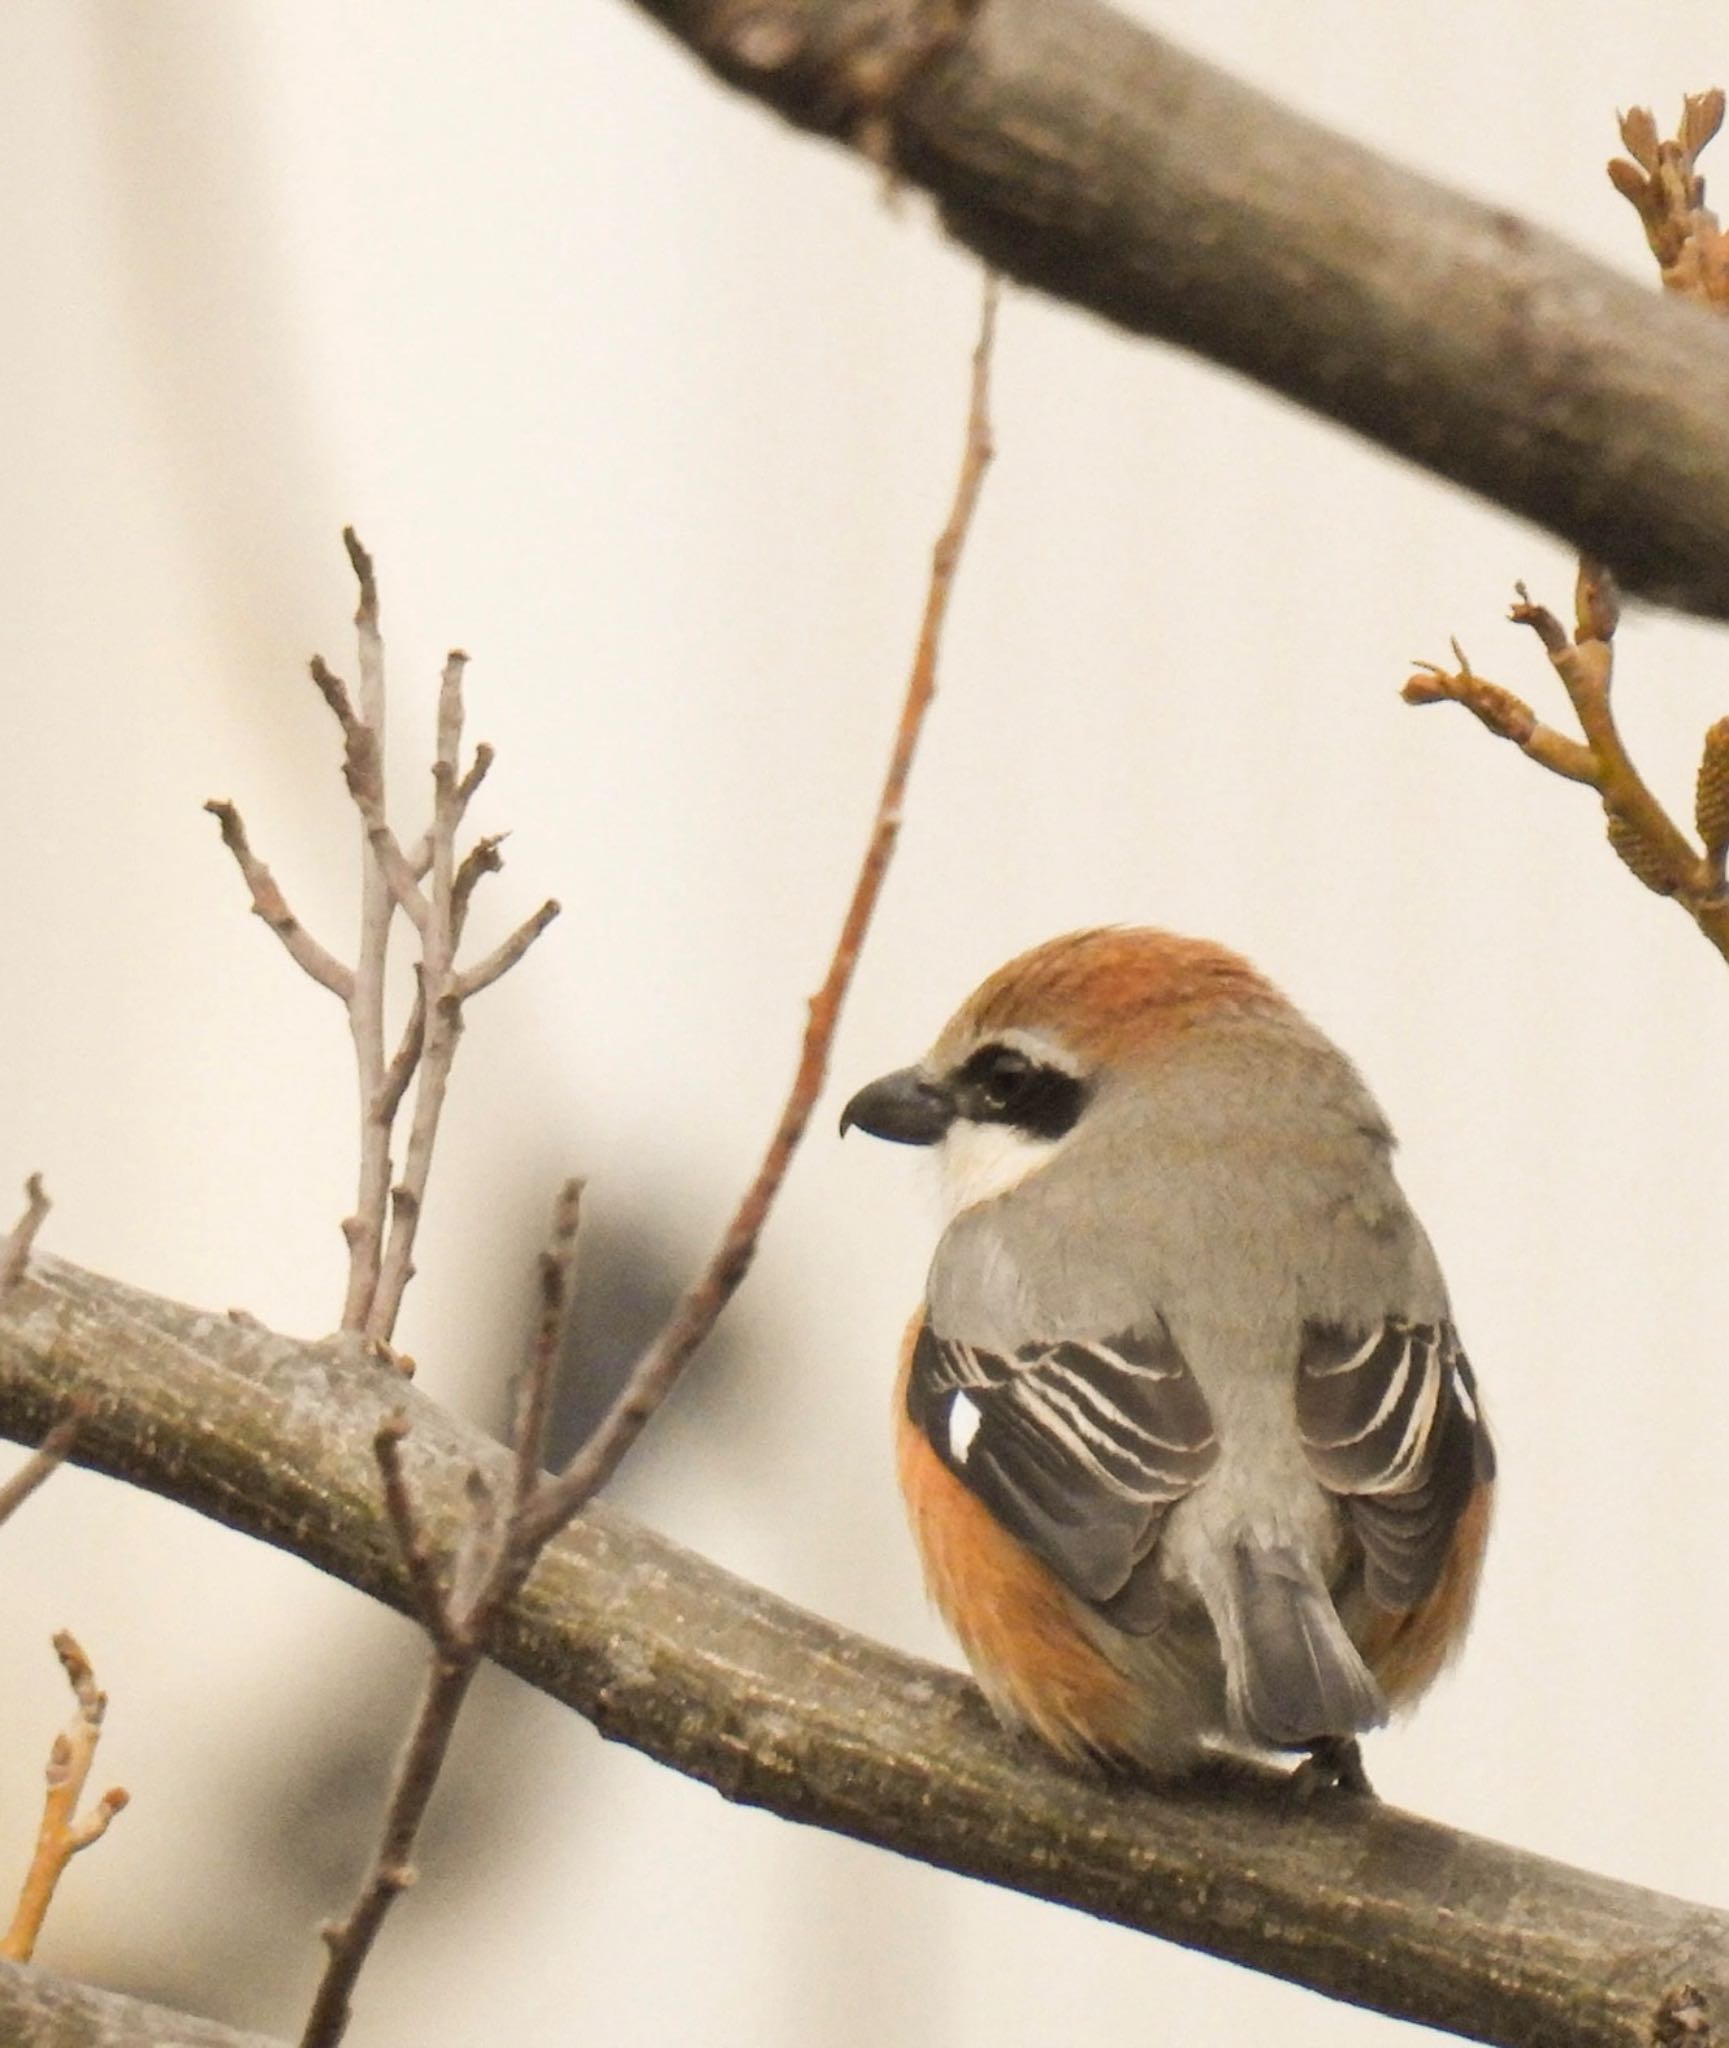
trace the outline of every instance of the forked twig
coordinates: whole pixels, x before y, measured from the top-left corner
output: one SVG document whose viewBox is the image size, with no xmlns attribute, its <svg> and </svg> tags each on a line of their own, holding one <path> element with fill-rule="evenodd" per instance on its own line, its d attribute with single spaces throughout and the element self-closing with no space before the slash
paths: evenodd
<svg viewBox="0 0 1729 2048">
<path fill-rule="evenodd" d="M 1610 845 L 1629 870 L 1653 892 L 1676 899 L 1719 953 L 1729 961 L 1729 893 L 1724 872 L 1729 853 L 1729 719 L 1719 721 L 1706 733 L 1697 780 L 1694 817 L 1702 844 L 1695 845 L 1651 788 L 1629 753 L 1614 713 L 1611 690 L 1619 599 L 1606 566 L 1583 556 L 1578 569 L 1573 633 L 1545 607 L 1533 603 L 1521 582 L 1510 617 L 1535 631 L 1568 695 L 1582 737 L 1576 739 L 1542 723 L 1519 697 L 1473 672 L 1455 640 L 1455 669 L 1423 662 L 1403 687 L 1407 703 L 1455 702 L 1471 712 L 1487 730 L 1516 744 L 1543 768 L 1596 790 L 1603 807 Z M 1686 98 L 1676 137 L 1660 141 L 1650 111 L 1637 107 L 1621 119 L 1621 136 L 1632 156 L 1609 164 L 1610 181 L 1637 209 L 1666 288 L 1718 312 L 1729 312 L 1729 241 L 1706 204 L 1696 159 L 1724 121 L 1725 94 L 1715 90 Z"/>
<path fill-rule="evenodd" d="M 303 2031 L 301 2048 L 334 2048 L 350 2024 L 352 1992 L 395 1898 L 414 1881 L 413 1849 L 468 1691 L 480 1667 L 496 1616 L 523 1582 L 505 1563 L 515 1556 L 511 1528 L 539 1481 L 541 1452 L 557 1366 L 564 1347 L 572 1303 L 581 1185 L 573 1180 L 560 1193 L 547 1246 L 540 1258 L 540 1314 L 519 1392 L 512 1435 L 516 1476 L 509 1516 L 500 1525 L 490 1489 L 478 1472 L 470 1473 L 468 1523 L 447 1572 L 442 1572 L 401 1458 L 408 1424 L 398 1415 L 383 1422 L 373 1440 L 387 1507 L 421 1623 L 433 1644 L 421 1699 L 389 1798 L 377 1848 L 348 1915 L 325 1927 L 326 1965 Z"/>
<path fill-rule="evenodd" d="M 340 1326 L 387 1351 L 413 1269 L 413 1250 L 465 1003 L 511 969 L 559 911 L 550 900 L 481 960 L 460 969 L 456 957 L 475 886 L 502 865 L 497 835 L 481 839 L 459 858 L 455 842 L 470 802 L 493 762 L 491 747 L 479 745 L 465 771 L 460 760 L 466 655 L 453 651 L 445 664 L 438 701 L 432 821 L 411 850 L 405 850 L 388 821 L 384 764 L 386 705 L 384 652 L 374 565 L 351 528 L 342 535 L 360 593 L 355 614 L 359 683 L 357 697 L 320 656 L 312 659 L 309 673 L 343 736 L 343 778 L 360 820 L 361 912 L 355 967 L 348 967 L 310 934 L 291 910 L 271 871 L 252 851 L 243 821 L 230 801 L 207 803 L 250 891 L 253 908 L 304 972 L 343 1002 L 354 1047 L 360 1111 L 359 1178 L 355 1210 L 343 1223 L 349 1266 Z M 386 1051 L 386 978 L 393 923 L 398 910 L 414 929 L 419 947 L 413 1008 L 395 1051 Z M 399 1179 L 394 1164 L 396 1118 L 413 1084 L 414 1100 Z"/>
<path fill-rule="evenodd" d="M 60 1879 L 72 1857 L 101 1837 L 129 1800 L 122 1788 L 109 1789 L 83 1817 L 77 1812 L 98 1746 L 108 1701 L 97 1687 L 91 1665 L 71 1633 L 61 1631 L 52 1640 L 76 1699 L 76 1713 L 64 1732 L 54 1739 L 46 1772 L 47 1788 L 37 1844 L 10 1927 L 0 1941 L 0 1959 L 29 1962 Z"/>
<path fill-rule="evenodd" d="M 530 1356 L 514 1403 L 512 1488 L 503 1511 L 480 1474 L 471 1474 L 469 1523 L 447 1570 L 440 1571 L 402 1464 L 403 1425 L 393 1420 L 380 1429 L 375 1444 L 388 1508 L 416 1606 L 434 1646 L 423 1695 L 388 1805 L 377 1852 L 347 1918 L 326 1928 L 327 1964 L 301 2039 L 301 2048 L 335 2048 L 348 2027 L 353 1989 L 395 1897 L 413 1880 L 413 1848 L 460 1711 L 498 1617 L 523 1586 L 545 1547 L 604 1483 L 705 1338 L 748 1270 L 758 1238 L 821 1091 L 839 1015 L 898 837 L 907 782 L 936 683 L 937 654 L 955 573 L 991 453 L 988 394 L 998 286 L 988 280 L 973 367 L 966 442 L 952 509 L 934 552 L 929 592 L 891 757 L 864 856 L 824 982 L 811 1001 L 798 1067 L 765 1156 L 711 1259 L 627 1378 L 624 1388 L 589 1441 L 555 1478 L 542 1474 L 542 1458 L 553 1384 L 571 1313 L 581 1186 L 571 1181 L 561 1194 L 540 1268 L 540 1310 Z M 430 901 L 452 898 L 457 877 L 430 866 Z M 429 1045 L 438 1005 L 427 989 Z"/>
</svg>

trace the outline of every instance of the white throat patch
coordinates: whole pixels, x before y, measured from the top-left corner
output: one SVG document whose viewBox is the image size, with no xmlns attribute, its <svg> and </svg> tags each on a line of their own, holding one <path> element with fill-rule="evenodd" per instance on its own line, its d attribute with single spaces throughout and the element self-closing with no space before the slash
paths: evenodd
<svg viewBox="0 0 1729 2048">
<path fill-rule="evenodd" d="M 956 1120 L 937 1148 L 945 1223 L 961 1211 L 1009 1192 L 1060 1150 L 1063 1140 L 1038 1139 L 1008 1125 Z"/>
</svg>

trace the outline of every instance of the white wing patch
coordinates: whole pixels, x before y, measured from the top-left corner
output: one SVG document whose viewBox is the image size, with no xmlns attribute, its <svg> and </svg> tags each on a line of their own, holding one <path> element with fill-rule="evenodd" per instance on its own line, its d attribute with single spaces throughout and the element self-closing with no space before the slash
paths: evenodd
<svg viewBox="0 0 1729 2048">
<path fill-rule="evenodd" d="M 958 1464 L 964 1464 L 983 1419 L 981 1410 L 965 1392 L 956 1392 L 952 1398 L 947 1415 L 947 1431 L 950 1456 Z"/>
<path fill-rule="evenodd" d="M 1219 1457 L 1210 1417 L 1195 1380 L 1161 1319 L 1149 1328 L 1095 1341 L 1036 1341 L 1007 1354 L 934 1335 L 927 1321 L 917 1335 L 906 1388 L 907 1416 L 945 1464 L 1004 1528 L 1030 1547 L 1069 1590 L 1098 1605 L 1117 1602 L 1152 1549 L 1165 1511 L 1203 1481 Z M 1116 1624 L 1143 1632 L 1155 1625 L 1163 1607 L 1156 1585 L 1143 1589 Z"/>
</svg>

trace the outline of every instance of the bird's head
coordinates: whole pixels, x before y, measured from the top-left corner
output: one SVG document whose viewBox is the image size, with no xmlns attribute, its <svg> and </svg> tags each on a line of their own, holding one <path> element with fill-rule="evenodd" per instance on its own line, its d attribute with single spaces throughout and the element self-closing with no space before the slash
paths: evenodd
<svg viewBox="0 0 1729 2048">
<path fill-rule="evenodd" d="M 1195 1026 L 1225 1014 L 1284 1006 L 1274 990 L 1244 959 L 1218 946 L 1147 928 L 1101 928 L 1064 935 L 1015 958 L 990 976 L 962 1005 L 922 1060 L 870 1083 L 851 1098 L 841 1116 L 841 1132 L 854 1127 L 893 1142 L 938 1148 L 951 1213 L 1009 1191 L 1064 1146 L 1101 1102 Z"/>
</svg>

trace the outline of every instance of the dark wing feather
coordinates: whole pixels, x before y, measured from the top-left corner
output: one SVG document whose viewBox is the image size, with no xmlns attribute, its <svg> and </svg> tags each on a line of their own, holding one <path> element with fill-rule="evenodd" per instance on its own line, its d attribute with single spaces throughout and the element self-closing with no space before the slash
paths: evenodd
<svg viewBox="0 0 1729 2048">
<path fill-rule="evenodd" d="M 1120 1627 L 1143 1629 L 1157 1625 L 1157 1587 L 1129 1585 L 1137 1564 L 1150 1550 L 1166 1510 L 1204 1478 L 1218 1456 L 1211 1420 L 1199 1387 L 1164 1324 L 1104 1341 L 1030 1344 L 1009 1357 L 937 1335 L 926 1322 L 916 1341 L 907 1388 L 907 1412 L 942 1461 L 1001 1524 L 1039 1556 L 1073 1592 L 1100 1606 Z"/>
<path fill-rule="evenodd" d="M 1494 1453 L 1479 1407 L 1474 1377 L 1451 1324 L 1415 1325 L 1393 1318 L 1373 1331 L 1351 1331 L 1332 1324 L 1309 1324 L 1297 1372 L 1297 1423 L 1312 1468 L 1324 1486 L 1339 1495 L 1366 1555 L 1366 1591 L 1377 1605 L 1396 1612 L 1417 1607 L 1437 1585 L 1460 1517 L 1476 1488 L 1494 1476 Z"/>
</svg>

